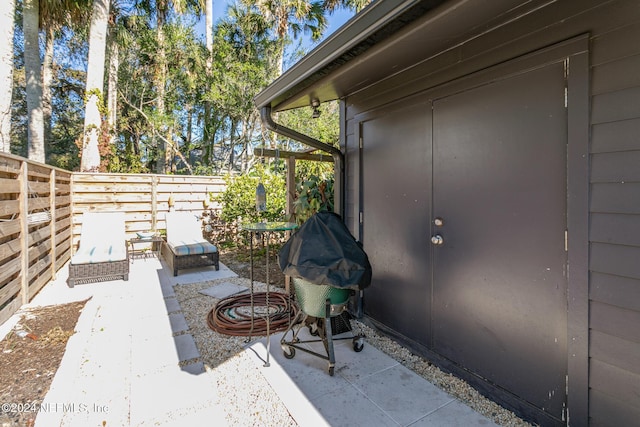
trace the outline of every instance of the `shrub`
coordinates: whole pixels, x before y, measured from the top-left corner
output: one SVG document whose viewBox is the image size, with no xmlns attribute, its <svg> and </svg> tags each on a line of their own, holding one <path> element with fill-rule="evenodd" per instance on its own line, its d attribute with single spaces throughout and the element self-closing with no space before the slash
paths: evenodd
<svg viewBox="0 0 640 427">
<path fill-rule="evenodd" d="M 325 211 L 333 211 L 334 207 L 334 181 L 333 176 L 323 178 L 317 175 L 312 175 L 306 178 L 302 177 L 297 179 L 296 188 L 296 199 L 294 203 L 294 212 L 297 223 L 302 224 L 316 212 Z"/>
<path fill-rule="evenodd" d="M 227 189 L 215 199 L 222 205 L 220 218 L 227 223 L 238 221 L 245 222 L 280 221 L 284 219 L 286 203 L 286 185 L 284 177 L 272 172 L 262 165 L 257 165 L 251 173 L 236 176 L 226 175 L 225 180 Z M 267 210 L 260 213 L 256 210 L 256 188 L 261 181 L 264 185 L 267 195 Z"/>
</svg>

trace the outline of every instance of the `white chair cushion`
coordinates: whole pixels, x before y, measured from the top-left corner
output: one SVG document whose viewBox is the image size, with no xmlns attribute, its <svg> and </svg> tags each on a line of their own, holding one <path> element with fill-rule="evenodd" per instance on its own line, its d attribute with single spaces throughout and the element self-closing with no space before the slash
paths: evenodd
<svg viewBox="0 0 640 427">
<path fill-rule="evenodd" d="M 181 212 L 171 212 L 166 214 L 166 219 L 167 241 L 171 246 L 177 246 L 184 245 L 186 241 L 190 244 L 197 242 L 208 242 L 203 237 L 202 232 L 201 223 L 193 213 Z"/>
<path fill-rule="evenodd" d="M 85 212 L 83 216 L 80 242 L 78 250 L 71 260 L 72 264 L 81 264 L 125 260 L 127 256 L 125 234 L 125 220 L 124 213 L 118 212 Z"/>
</svg>

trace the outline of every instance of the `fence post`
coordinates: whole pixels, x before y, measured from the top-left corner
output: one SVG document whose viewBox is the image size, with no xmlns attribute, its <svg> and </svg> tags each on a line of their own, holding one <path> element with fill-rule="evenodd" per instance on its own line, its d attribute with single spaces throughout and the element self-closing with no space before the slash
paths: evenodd
<svg viewBox="0 0 640 427">
<path fill-rule="evenodd" d="M 49 226 L 50 230 L 51 252 L 50 251 L 51 261 L 51 276 L 52 280 L 55 280 L 57 273 L 56 267 L 57 267 L 56 233 L 56 220 L 57 216 L 56 211 L 56 205 L 55 201 L 56 197 L 56 170 L 52 168 L 50 171 L 49 182 L 49 205 L 50 221 Z"/>
<path fill-rule="evenodd" d="M 158 183 L 159 177 L 156 175 L 152 175 L 152 192 L 151 199 L 152 203 L 151 210 L 152 217 L 151 222 L 151 230 L 157 231 L 157 203 L 158 197 L 157 193 L 158 189 Z"/>
<path fill-rule="evenodd" d="M 29 256 L 28 235 L 28 198 L 29 194 L 28 189 L 28 164 L 25 160 L 21 162 L 19 179 L 20 183 L 20 196 L 19 209 L 20 227 L 21 267 L 21 282 L 22 304 L 26 304 L 29 302 L 28 279 Z"/>
<path fill-rule="evenodd" d="M 286 187 L 286 215 L 287 221 L 294 221 L 294 206 L 296 186 L 295 181 L 295 168 L 296 160 L 294 156 L 287 158 L 287 164 Z"/>
</svg>

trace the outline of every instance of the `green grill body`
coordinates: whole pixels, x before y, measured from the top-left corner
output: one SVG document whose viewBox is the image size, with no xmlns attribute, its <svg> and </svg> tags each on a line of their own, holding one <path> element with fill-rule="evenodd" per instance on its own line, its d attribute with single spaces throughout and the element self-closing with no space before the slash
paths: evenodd
<svg viewBox="0 0 640 427">
<path fill-rule="evenodd" d="M 338 288 L 326 285 L 318 285 L 299 278 L 292 278 L 297 300 L 301 310 L 307 315 L 321 318 L 325 318 L 326 300 L 329 299 L 331 304 L 331 316 L 339 315 L 348 301 L 350 294 L 350 289 Z"/>
</svg>

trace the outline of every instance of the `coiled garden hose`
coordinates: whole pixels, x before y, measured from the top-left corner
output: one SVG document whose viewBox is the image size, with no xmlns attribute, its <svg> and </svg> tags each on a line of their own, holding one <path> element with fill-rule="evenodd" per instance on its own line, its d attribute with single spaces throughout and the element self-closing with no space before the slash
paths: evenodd
<svg viewBox="0 0 640 427">
<path fill-rule="evenodd" d="M 270 333 L 286 330 L 289 326 L 290 319 L 295 318 L 298 311 L 296 304 L 285 294 L 277 292 L 272 292 L 267 296 L 267 292 L 253 293 L 253 329 L 252 325 L 251 294 L 246 294 L 228 297 L 218 302 L 209 312 L 207 316 L 207 324 L 213 331 L 223 334 L 235 336 L 266 336 L 267 330 L 267 322 L 266 313 L 269 312 L 269 329 Z M 267 300 L 269 308 L 267 312 Z"/>
</svg>

